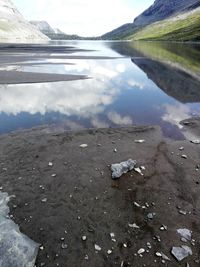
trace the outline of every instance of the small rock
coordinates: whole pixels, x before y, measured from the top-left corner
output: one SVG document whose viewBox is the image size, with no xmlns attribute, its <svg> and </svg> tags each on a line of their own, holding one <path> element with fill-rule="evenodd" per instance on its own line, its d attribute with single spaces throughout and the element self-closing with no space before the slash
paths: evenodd
<svg viewBox="0 0 200 267">
<path fill-rule="evenodd" d="M 191 143 L 196 144 L 200 144 L 200 140 L 192 140 Z"/>
<path fill-rule="evenodd" d="M 139 167 L 133 169 L 142 176 L 144 176 L 144 175 Z"/>
<path fill-rule="evenodd" d="M 179 247 L 173 247 L 171 251 L 172 255 L 178 260 L 176 261 L 181 261 L 190 255 L 192 255 L 192 251 L 190 247 L 186 246 L 183 246 Z"/>
<path fill-rule="evenodd" d="M 145 253 L 145 249 L 144 248 L 140 248 L 142 249 L 139 249 L 137 253 L 140 255 L 141 254 Z"/>
<path fill-rule="evenodd" d="M 140 204 L 139 204 L 136 202 L 132 203 L 137 207 L 141 207 Z"/>
<path fill-rule="evenodd" d="M 161 231 L 167 231 L 167 229 L 168 229 L 166 225 L 162 225 L 160 228 Z"/>
<path fill-rule="evenodd" d="M 187 215 L 187 212 L 182 210 L 179 210 L 179 213 L 182 215 Z"/>
<path fill-rule="evenodd" d="M 148 219 L 152 220 L 156 215 L 156 213 L 149 213 L 147 216 Z"/>
<path fill-rule="evenodd" d="M 115 147 L 114 152 L 117 153 L 117 149 Z"/>
<path fill-rule="evenodd" d="M 181 155 L 181 158 L 186 159 L 188 158 L 187 155 Z"/>
<path fill-rule="evenodd" d="M 129 171 L 133 170 L 135 168 L 136 162 L 135 160 L 130 159 L 128 160 L 120 163 L 114 164 L 111 165 L 112 177 L 113 179 L 117 179 L 121 177 L 123 174 L 128 172 Z"/>
<path fill-rule="evenodd" d="M 48 166 L 52 167 L 54 165 L 52 164 L 54 163 L 50 162 L 49 161 Z"/>
<path fill-rule="evenodd" d="M 140 228 L 137 224 L 133 223 L 134 224 L 129 224 L 127 225 L 131 228 L 140 229 Z"/>
<path fill-rule="evenodd" d="M 142 139 L 140 140 L 134 140 L 135 143 L 140 143 L 140 144 L 145 142 L 146 141 Z"/>
<path fill-rule="evenodd" d="M 86 236 L 82 236 L 82 240 L 85 241 L 87 240 L 87 237 Z"/>
<path fill-rule="evenodd" d="M 81 143 L 80 148 L 87 148 L 89 146 L 86 144 L 82 144 Z"/>
<path fill-rule="evenodd" d="M 95 250 L 97 251 L 101 251 L 102 250 L 100 246 L 96 244 L 95 245 Z"/>
<path fill-rule="evenodd" d="M 47 198 L 45 198 L 40 201 L 44 203 L 47 202 Z"/>
<path fill-rule="evenodd" d="M 62 245 L 61 243 L 61 248 L 63 249 L 67 249 L 68 247 L 68 245 L 63 243 Z"/>
<path fill-rule="evenodd" d="M 112 250 L 108 250 L 107 253 L 108 255 L 112 254 Z"/>
<path fill-rule="evenodd" d="M 185 228 L 181 229 L 179 229 L 178 228 L 177 233 L 181 235 L 181 237 L 187 239 L 189 241 L 191 241 L 192 237 L 192 231 L 189 230 Z"/>
<path fill-rule="evenodd" d="M 179 150 L 182 151 L 184 150 L 184 147 L 180 147 Z"/>
<path fill-rule="evenodd" d="M 50 175 L 53 177 L 54 177 L 58 176 L 55 174 Z"/>
</svg>

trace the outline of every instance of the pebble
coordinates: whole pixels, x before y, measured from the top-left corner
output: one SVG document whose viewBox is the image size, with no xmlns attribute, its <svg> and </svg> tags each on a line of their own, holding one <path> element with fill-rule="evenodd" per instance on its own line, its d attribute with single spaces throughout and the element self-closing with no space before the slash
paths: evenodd
<svg viewBox="0 0 200 267">
<path fill-rule="evenodd" d="M 149 213 L 147 216 L 148 219 L 152 220 L 156 215 L 156 213 Z"/>
<path fill-rule="evenodd" d="M 133 223 L 134 224 L 129 224 L 127 225 L 131 228 L 140 229 L 140 228 L 137 224 Z"/>
<path fill-rule="evenodd" d="M 81 143 L 80 148 L 87 148 L 89 146 L 86 144 L 82 144 Z"/>
<path fill-rule="evenodd" d="M 85 241 L 87 240 L 87 237 L 86 236 L 82 236 L 82 240 Z"/>
<path fill-rule="evenodd" d="M 144 143 L 146 141 L 142 139 L 140 140 L 134 140 L 135 143 Z"/>
<path fill-rule="evenodd" d="M 53 166 L 53 164 L 54 163 L 50 162 L 49 161 L 48 166 Z"/>
<path fill-rule="evenodd" d="M 139 255 L 144 253 L 146 251 L 144 250 L 146 249 L 142 248 L 140 249 L 139 249 L 137 253 L 139 254 Z"/>
<path fill-rule="evenodd" d="M 97 251 L 101 251 L 102 250 L 100 246 L 96 244 L 95 245 L 95 250 Z"/>
<path fill-rule="evenodd" d="M 63 243 L 62 245 L 61 243 L 61 248 L 63 249 L 67 249 L 68 247 L 68 245 Z"/>
<path fill-rule="evenodd" d="M 57 176 L 57 174 L 53 174 L 50 176 L 55 177 Z"/>
<path fill-rule="evenodd" d="M 108 250 L 107 253 L 108 255 L 112 254 L 112 250 Z"/>
<path fill-rule="evenodd" d="M 183 159 L 187 159 L 188 158 L 187 155 L 182 155 L 181 156 Z"/>
<path fill-rule="evenodd" d="M 45 198 L 40 201 L 44 203 L 47 202 L 47 198 Z"/>
</svg>

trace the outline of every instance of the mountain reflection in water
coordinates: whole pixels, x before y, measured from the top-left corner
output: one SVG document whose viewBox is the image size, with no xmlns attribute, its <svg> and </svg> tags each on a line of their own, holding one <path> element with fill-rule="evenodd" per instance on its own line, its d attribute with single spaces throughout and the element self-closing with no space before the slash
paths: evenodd
<svg viewBox="0 0 200 267">
<path fill-rule="evenodd" d="M 59 60 L 46 64 L 47 60 L 40 61 L 38 65 L 34 62 L 27 66 L 19 65 L 20 71 L 83 75 L 87 76 L 91 79 L 64 82 L 9 85 L 0 85 L 0 132 L 4 133 L 21 128 L 28 128 L 40 125 L 49 125 L 57 130 L 108 127 L 116 127 L 140 124 L 149 124 L 160 125 L 165 135 L 177 139 L 188 138 L 188 133 L 184 132 L 179 122 L 192 116 L 200 115 L 200 94 L 199 90 L 200 80 L 200 49 L 199 45 L 179 44 L 140 43 L 122 42 L 76 42 L 77 47 L 90 50 L 90 58 Z M 92 59 L 93 55 L 111 56 L 107 59 Z M 67 45 L 74 45 L 74 43 L 67 42 Z M 79 53 L 83 54 L 82 49 Z"/>
</svg>

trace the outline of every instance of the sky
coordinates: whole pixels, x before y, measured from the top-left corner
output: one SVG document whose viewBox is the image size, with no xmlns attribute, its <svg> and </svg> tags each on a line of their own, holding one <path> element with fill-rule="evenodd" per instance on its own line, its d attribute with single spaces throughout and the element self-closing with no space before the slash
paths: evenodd
<svg viewBox="0 0 200 267">
<path fill-rule="evenodd" d="M 12 0 L 12 1 L 18 9 L 27 20 L 46 20 L 53 28 L 58 28 L 68 34 L 77 34 L 83 36 L 99 36 L 120 26 L 125 23 L 132 22 L 134 18 L 151 5 L 155 0 L 30 0 L 26 1 L 22 0 Z"/>
</svg>

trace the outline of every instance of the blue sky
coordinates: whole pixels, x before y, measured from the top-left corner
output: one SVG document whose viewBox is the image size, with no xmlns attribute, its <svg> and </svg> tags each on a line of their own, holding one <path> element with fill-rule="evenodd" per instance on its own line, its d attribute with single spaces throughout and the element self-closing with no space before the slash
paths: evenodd
<svg viewBox="0 0 200 267">
<path fill-rule="evenodd" d="M 12 0 L 24 17 L 29 20 L 45 20 L 49 22 L 51 26 L 58 28 L 69 34 L 78 34 L 84 36 L 95 36 L 100 35 L 128 22 L 132 22 L 135 17 L 152 4 L 155 0 L 30 0 L 26 1 L 22 0 Z"/>
</svg>

